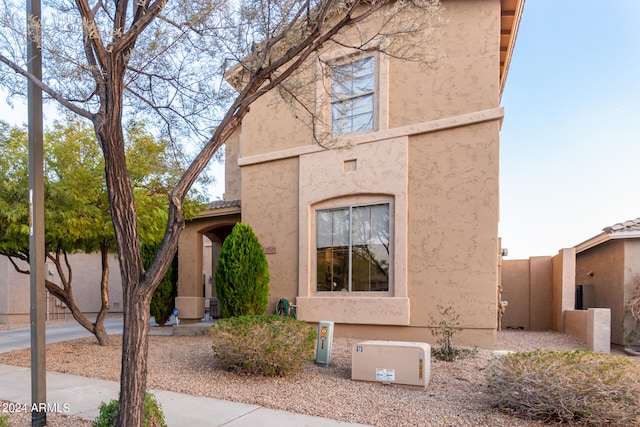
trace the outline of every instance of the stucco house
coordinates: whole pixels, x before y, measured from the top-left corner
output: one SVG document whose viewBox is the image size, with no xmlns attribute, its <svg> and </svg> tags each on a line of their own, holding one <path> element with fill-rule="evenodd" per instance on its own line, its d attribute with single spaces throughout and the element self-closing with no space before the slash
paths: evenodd
<svg viewBox="0 0 640 427">
<path fill-rule="evenodd" d="M 209 209 L 187 225 L 179 244 L 179 288 L 176 303 L 183 322 L 202 318 L 206 297 L 215 297 L 215 285 L 205 271 L 214 271 L 216 250 L 238 220 L 251 225 L 264 247 L 271 274 L 270 312 L 281 297 L 297 305 L 298 318 L 312 323 L 324 320 L 336 322 L 335 336 L 416 341 L 432 341 L 430 330 L 440 318 L 437 306 L 456 308 L 463 331 L 457 342 L 489 348 L 494 347 L 497 325 L 500 243 L 498 236 L 499 206 L 499 134 L 504 113 L 500 102 L 525 0 L 443 0 L 447 22 L 440 40 L 438 66 L 426 70 L 418 64 L 378 54 L 351 56 L 352 52 L 332 46 L 319 54 L 346 74 L 346 80 L 333 81 L 329 75 L 319 84 L 333 91 L 328 100 L 327 118 L 340 149 L 326 149 L 315 143 L 312 133 L 275 94 L 260 98 L 226 145 L 226 185 L 224 199 L 210 204 Z M 203 259 L 203 237 L 211 239 L 213 256 Z M 328 96 L 310 86 L 311 95 Z"/>
<path fill-rule="evenodd" d="M 627 345 L 631 344 L 636 346 L 640 344 L 640 336 L 628 336 L 634 327 L 634 320 L 625 309 L 625 304 L 631 299 L 636 286 L 640 285 L 640 218 L 630 220 L 605 227 L 601 233 L 581 243 L 576 246 L 576 285 L 580 288 L 582 299 L 580 308 L 584 309 L 593 308 L 611 308 L 611 342 L 620 345 Z"/>
</svg>

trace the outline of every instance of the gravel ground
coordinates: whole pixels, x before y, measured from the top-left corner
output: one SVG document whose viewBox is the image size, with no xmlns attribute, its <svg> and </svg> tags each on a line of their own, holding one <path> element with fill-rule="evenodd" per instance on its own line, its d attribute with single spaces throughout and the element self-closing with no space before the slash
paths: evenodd
<svg viewBox="0 0 640 427">
<path fill-rule="evenodd" d="M 431 361 L 431 380 L 425 391 L 363 382 L 351 381 L 351 352 L 356 339 L 334 339 L 331 363 L 330 367 L 319 367 L 312 363 L 306 364 L 301 372 L 282 378 L 270 378 L 242 376 L 217 370 L 213 361 L 210 336 L 188 337 L 150 336 L 148 387 L 251 404 L 288 411 L 332 418 L 383 427 L 416 426 L 528 426 L 540 424 L 498 412 L 490 407 L 486 389 L 485 369 L 492 357 L 490 350 L 478 350 L 476 354 L 454 362 Z M 93 338 L 89 338 L 47 345 L 47 370 L 118 381 L 120 373 L 120 337 L 113 337 L 110 346 L 99 347 Z M 503 331 L 498 333 L 497 348 L 506 350 L 559 349 L 571 349 L 584 348 L 584 343 L 574 337 L 552 332 Z M 0 354 L 0 363 L 30 367 L 29 349 Z M 61 416 L 53 416 L 48 419 L 48 427 L 89 426 L 88 422 Z M 28 426 L 28 419 L 10 419 L 14 426 Z"/>
</svg>

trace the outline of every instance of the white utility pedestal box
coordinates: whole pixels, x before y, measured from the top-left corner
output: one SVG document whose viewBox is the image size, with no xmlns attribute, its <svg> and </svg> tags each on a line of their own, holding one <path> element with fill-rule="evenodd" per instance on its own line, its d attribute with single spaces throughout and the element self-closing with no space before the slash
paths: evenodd
<svg viewBox="0 0 640 427">
<path fill-rule="evenodd" d="M 318 332 L 316 350 L 316 363 L 323 366 L 328 366 L 330 363 L 332 347 L 334 324 L 334 322 L 328 321 L 320 321 L 318 325 Z"/>
<path fill-rule="evenodd" d="M 385 384 L 396 384 L 406 386 L 417 387 L 425 389 L 430 380 L 431 349 L 429 344 L 420 342 L 384 341 L 369 340 L 357 343 L 353 348 L 352 359 L 352 380 L 379 382 Z"/>
</svg>

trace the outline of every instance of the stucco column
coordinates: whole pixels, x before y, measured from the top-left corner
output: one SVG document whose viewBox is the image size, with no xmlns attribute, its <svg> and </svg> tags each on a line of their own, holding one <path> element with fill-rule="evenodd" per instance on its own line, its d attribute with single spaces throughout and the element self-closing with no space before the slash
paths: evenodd
<svg viewBox="0 0 640 427">
<path fill-rule="evenodd" d="M 190 227 L 188 223 L 181 234 L 178 246 L 178 268 L 179 272 L 178 285 L 178 295 L 175 300 L 175 306 L 178 310 L 178 316 L 181 322 L 188 323 L 194 323 L 199 321 L 204 317 L 203 272 L 202 264 L 203 254 L 203 234 L 195 227 Z"/>
<path fill-rule="evenodd" d="M 552 257 L 553 293 L 552 300 L 553 306 L 552 317 L 553 331 L 564 332 L 564 314 L 566 310 L 573 310 L 575 307 L 575 283 L 576 253 L 575 248 L 566 248 L 559 251 L 558 255 Z"/>
</svg>

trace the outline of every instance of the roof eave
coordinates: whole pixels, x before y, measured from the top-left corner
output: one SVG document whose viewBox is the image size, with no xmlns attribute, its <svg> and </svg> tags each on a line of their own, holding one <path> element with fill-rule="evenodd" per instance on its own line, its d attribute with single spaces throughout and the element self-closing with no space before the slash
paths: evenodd
<svg viewBox="0 0 640 427">
<path fill-rule="evenodd" d="M 629 239 L 640 238 L 640 231 L 625 231 L 627 232 L 609 233 L 604 232 L 589 239 L 575 246 L 576 254 L 587 250 L 611 240 Z"/>
<path fill-rule="evenodd" d="M 505 85 L 509 67 L 516 41 L 520 22 L 524 8 L 525 0 L 501 0 L 501 14 L 500 37 L 500 97 L 501 99 Z"/>
</svg>

